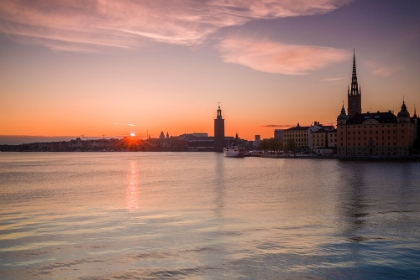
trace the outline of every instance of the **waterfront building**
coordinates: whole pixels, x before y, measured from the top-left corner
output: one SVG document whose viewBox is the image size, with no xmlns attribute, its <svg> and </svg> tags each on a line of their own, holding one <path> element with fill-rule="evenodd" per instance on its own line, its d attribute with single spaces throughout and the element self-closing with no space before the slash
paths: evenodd
<svg viewBox="0 0 420 280">
<path fill-rule="evenodd" d="M 392 111 L 384 112 L 371 112 L 361 113 L 361 92 L 357 82 L 355 55 L 353 57 L 353 68 L 351 89 L 348 93 L 348 114 L 347 116 L 343 104 L 340 115 L 337 118 L 337 154 L 340 156 L 406 156 L 411 154 L 412 147 L 415 139 L 418 119 L 416 115 L 411 118 L 403 98 L 400 112 L 396 116 Z"/>
<path fill-rule="evenodd" d="M 216 120 L 215 118 L 214 121 L 214 151 L 219 152 L 223 152 L 223 149 L 225 145 L 225 141 L 224 124 L 224 120 L 222 117 L 222 113 L 219 105 L 218 107 Z"/>
<path fill-rule="evenodd" d="M 255 135 L 253 143 L 253 145 L 255 148 L 259 147 L 259 146 L 261 142 L 261 136 L 259 135 Z"/>
<path fill-rule="evenodd" d="M 336 141 L 337 133 L 336 129 L 322 128 L 317 130 L 310 133 L 310 143 L 309 148 L 310 146 L 311 151 L 317 154 L 332 154 L 336 153 Z"/>
<path fill-rule="evenodd" d="M 302 152 L 307 152 L 312 151 L 316 148 L 320 148 L 325 149 L 327 148 L 332 149 L 335 147 L 334 139 L 336 138 L 334 131 L 335 130 L 334 126 L 325 126 L 320 123 L 316 121 L 310 126 L 300 126 L 299 123 L 294 127 L 292 127 L 283 131 L 283 144 L 286 148 L 287 142 L 293 141 L 295 147 Z"/>
<path fill-rule="evenodd" d="M 327 131 L 327 146 L 328 148 L 332 148 L 334 151 L 334 153 L 336 153 L 337 143 L 337 129 L 334 128 L 333 130 L 329 131 Z"/>
<path fill-rule="evenodd" d="M 284 147 L 287 147 L 287 143 L 289 142 L 293 142 L 296 149 L 302 151 L 307 151 L 308 147 L 308 137 L 310 126 L 300 126 L 299 123 L 294 127 L 292 127 L 283 131 L 283 143 Z"/>
<path fill-rule="evenodd" d="M 283 131 L 285 130 L 281 129 L 275 129 L 274 132 L 274 138 L 279 140 L 282 144 L 284 140 L 284 133 Z"/>
</svg>

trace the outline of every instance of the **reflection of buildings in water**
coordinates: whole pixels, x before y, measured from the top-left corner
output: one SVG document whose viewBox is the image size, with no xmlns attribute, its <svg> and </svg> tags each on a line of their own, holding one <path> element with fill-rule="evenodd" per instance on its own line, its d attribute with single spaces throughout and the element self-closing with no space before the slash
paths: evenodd
<svg viewBox="0 0 420 280">
<path fill-rule="evenodd" d="M 342 167 L 341 181 L 342 183 L 340 195 L 340 212 L 343 216 L 340 220 L 344 223 L 342 226 L 344 234 L 352 241 L 358 241 L 362 238 L 358 232 L 360 230 L 365 226 L 365 219 L 369 214 L 368 206 L 365 202 L 365 188 L 367 187 L 365 181 L 366 171 L 363 163 L 354 163 L 342 162 Z"/>
<path fill-rule="evenodd" d="M 216 157 L 215 162 L 216 163 L 215 168 L 215 178 L 216 178 L 214 187 L 215 197 L 214 203 L 215 205 L 215 213 L 217 218 L 221 218 L 223 217 L 223 213 L 222 211 L 224 207 L 224 192 L 225 184 L 224 179 L 225 181 L 224 166 L 224 157 L 219 154 L 215 154 Z"/>
<path fill-rule="evenodd" d="M 138 162 L 134 160 L 130 160 L 127 175 L 126 199 L 126 206 L 128 211 L 134 211 L 138 208 L 139 204 L 139 177 Z"/>
</svg>

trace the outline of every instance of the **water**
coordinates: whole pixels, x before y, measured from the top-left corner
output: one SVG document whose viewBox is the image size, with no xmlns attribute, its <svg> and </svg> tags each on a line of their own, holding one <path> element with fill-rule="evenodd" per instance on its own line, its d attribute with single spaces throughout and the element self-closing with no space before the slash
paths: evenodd
<svg viewBox="0 0 420 280">
<path fill-rule="evenodd" d="M 357 162 L 333 160 L 247 158 L 243 159 L 226 158 L 216 153 L 0 153 L 0 279 L 290 279 L 420 279 L 420 162 Z"/>
</svg>

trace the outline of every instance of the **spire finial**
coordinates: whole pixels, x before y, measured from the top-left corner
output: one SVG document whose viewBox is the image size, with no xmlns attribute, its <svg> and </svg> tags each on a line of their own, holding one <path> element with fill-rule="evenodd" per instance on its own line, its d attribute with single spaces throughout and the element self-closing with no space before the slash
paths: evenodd
<svg viewBox="0 0 420 280">
<path fill-rule="evenodd" d="M 353 75 L 351 76 L 356 77 L 357 77 L 356 72 L 356 60 L 355 55 L 355 51 L 354 49 L 353 58 Z"/>
<path fill-rule="evenodd" d="M 407 111 L 407 108 L 405 103 L 404 94 L 403 96 L 403 102 L 401 107 L 401 111 Z"/>
</svg>

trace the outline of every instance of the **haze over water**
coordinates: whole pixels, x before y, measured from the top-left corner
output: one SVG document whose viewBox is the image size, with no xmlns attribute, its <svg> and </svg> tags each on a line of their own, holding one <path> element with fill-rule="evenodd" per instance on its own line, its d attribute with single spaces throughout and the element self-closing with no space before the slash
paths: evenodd
<svg viewBox="0 0 420 280">
<path fill-rule="evenodd" d="M 368 162 L 329 160 L 249 158 L 241 159 L 224 158 L 221 154 L 211 153 L 1 153 L 0 158 L 0 274 L 3 279 L 279 279 L 420 279 L 420 164 L 413 162 Z"/>
</svg>

